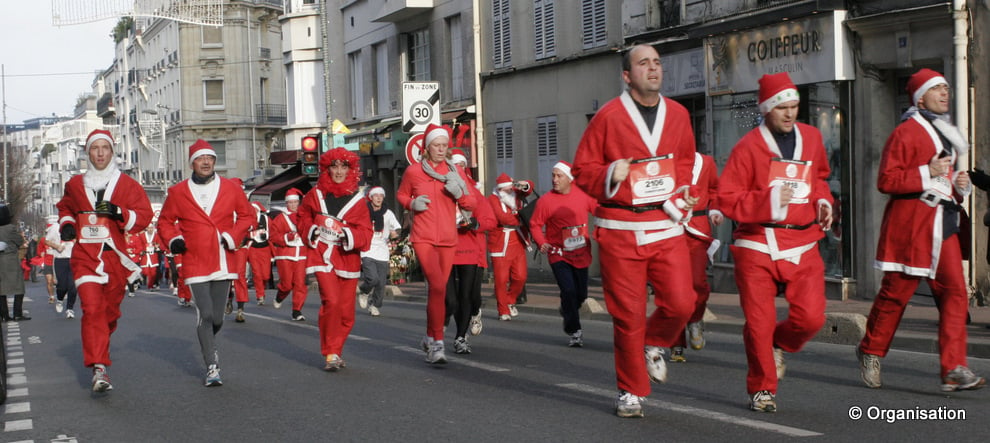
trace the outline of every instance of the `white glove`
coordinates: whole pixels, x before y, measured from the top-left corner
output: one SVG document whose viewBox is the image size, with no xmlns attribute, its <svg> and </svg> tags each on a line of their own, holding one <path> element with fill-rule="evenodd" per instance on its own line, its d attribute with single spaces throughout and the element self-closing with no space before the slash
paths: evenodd
<svg viewBox="0 0 990 443">
<path fill-rule="evenodd" d="M 7 243 L 2 241 L 0 241 L 0 251 L 5 251 L 7 247 Z"/>
<path fill-rule="evenodd" d="M 431 201 L 428 196 L 424 195 L 420 195 L 413 200 L 411 204 L 411 208 L 413 211 L 420 212 L 427 210 L 428 206 Z"/>
</svg>

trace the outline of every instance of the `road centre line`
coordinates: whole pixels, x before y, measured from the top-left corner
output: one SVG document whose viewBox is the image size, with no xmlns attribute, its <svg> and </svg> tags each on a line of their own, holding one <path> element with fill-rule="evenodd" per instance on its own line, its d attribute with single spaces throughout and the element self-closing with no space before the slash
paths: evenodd
<svg viewBox="0 0 990 443">
<path fill-rule="evenodd" d="M 471 367 L 491 372 L 509 372 L 510 369 L 500 367 L 483 363 L 480 363 L 465 359 L 446 357 L 449 362 Z M 394 346 L 393 349 L 416 354 L 425 355 L 421 349 L 415 347 L 403 346 Z"/>
</svg>

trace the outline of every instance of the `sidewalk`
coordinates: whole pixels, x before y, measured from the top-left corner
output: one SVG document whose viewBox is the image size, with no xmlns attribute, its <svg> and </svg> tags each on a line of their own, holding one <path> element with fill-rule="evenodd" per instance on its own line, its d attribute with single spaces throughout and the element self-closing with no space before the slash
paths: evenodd
<svg viewBox="0 0 990 443">
<path fill-rule="evenodd" d="M 938 354 L 938 312 L 930 297 L 916 296 L 909 303 L 891 347 L 897 349 Z M 826 310 L 826 324 L 813 340 L 821 342 L 856 345 L 864 334 L 867 316 L 872 306 L 872 300 L 851 299 L 846 301 L 828 300 Z M 737 294 L 721 293 L 711 293 L 705 320 L 706 330 L 741 335 L 744 321 Z M 521 315 L 533 314 L 559 316 L 559 291 L 554 283 L 527 283 L 528 302 L 523 305 L 516 305 Z M 972 322 L 968 327 L 969 357 L 990 358 L 990 307 L 970 307 Z M 425 302 L 426 290 L 424 282 L 412 282 L 396 286 L 388 286 L 386 298 L 398 300 Z M 582 319 L 610 320 L 605 308 L 600 282 L 593 281 L 589 291 L 589 297 L 598 300 L 603 312 L 590 312 L 587 304 L 582 309 Z M 485 318 L 494 318 L 494 302 L 492 284 L 485 284 L 482 289 Z M 778 318 L 783 318 L 787 311 L 787 303 L 783 298 L 777 297 Z"/>
</svg>

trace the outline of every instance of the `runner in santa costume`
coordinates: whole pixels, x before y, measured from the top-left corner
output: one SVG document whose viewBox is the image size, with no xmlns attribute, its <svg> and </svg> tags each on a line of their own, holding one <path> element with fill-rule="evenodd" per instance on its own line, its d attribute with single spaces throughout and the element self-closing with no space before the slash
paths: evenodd
<svg viewBox="0 0 990 443">
<path fill-rule="evenodd" d="M 972 186 L 964 165 L 957 168 L 957 159 L 968 152 L 969 147 L 965 137 L 951 122 L 948 115 L 950 92 L 947 81 L 941 74 L 929 69 L 922 69 L 910 77 L 906 88 L 914 104 L 902 117 L 902 122 L 889 137 L 883 150 L 878 177 L 878 190 L 890 196 L 884 212 L 876 257 L 875 267 L 885 272 L 868 318 L 866 334 L 857 349 L 864 383 L 873 389 L 881 386 L 880 359 L 886 355 L 907 303 L 922 279 L 926 280 L 936 300 L 939 311 L 939 349 L 943 391 L 977 389 L 985 385 L 985 379 L 974 374 L 966 365 L 968 292 L 963 273 L 961 249 L 959 238 L 960 203 L 972 192 Z"/>
<path fill-rule="evenodd" d="M 697 298 L 694 311 L 689 319 L 685 332 L 679 335 L 672 350 L 671 360 L 677 362 L 686 362 L 683 352 L 688 340 L 693 350 L 701 350 L 705 344 L 702 322 L 710 295 L 707 273 L 707 267 L 719 245 L 712 235 L 712 226 L 719 226 L 725 218 L 717 208 L 718 179 L 716 166 L 713 157 L 696 152 L 691 184 L 696 188 L 698 201 L 690 219 L 684 222 L 690 254 L 690 264 L 694 291 Z"/>
<path fill-rule="evenodd" d="M 613 319 L 616 375 L 619 392 L 615 413 L 621 417 L 642 417 L 641 398 L 650 394 L 650 380 L 661 382 L 666 380 L 665 348 L 672 346 L 694 308 L 695 298 L 691 289 L 691 275 L 682 268 L 689 255 L 680 220 L 689 216 L 696 199 L 690 195 L 690 183 L 696 145 L 689 116 L 684 106 L 660 95 L 662 72 L 659 55 L 652 46 L 634 46 L 623 58 L 622 76 L 629 88 L 623 94 L 605 104 L 589 123 L 578 146 L 572 170 L 576 185 L 597 201 L 595 238 L 599 245 L 602 281 L 607 308 Z M 656 310 L 647 318 L 647 282 L 654 287 Z"/>
<path fill-rule="evenodd" d="M 248 236 L 239 244 L 234 254 L 234 260 L 232 264 L 232 270 L 237 276 L 233 281 L 231 288 L 231 292 L 228 296 L 227 303 L 225 307 L 225 314 L 231 314 L 233 311 L 233 302 L 236 298 L 237 306 L 237 312 L 235 318 L 235 322 L 241 323 L 245 322 L 244 311 L 244 307 L 249 298 L 248 293 L 246 273 L 249 253 L 249 247 L 250 237 Z M 243 191 L 243 181 L 237 177 L 229 179 L 233 182 Z M 252 217 L 252 224 L 248 233 L 255 231 L 256 223 Z"/>
<path fill-rule="evenodd" d="M 158 271 L 159 263 L 155 238 L 156 234 L 154 225 L 150 225 L 140 235 L 143 250 L 141 256 L 141 261 L 142 273 L 145 279 L 147 289 L 152 289 L 157 287 L 158 281 Z"/>
<path fill-rule="evenodd" d="M 190 178 L 170 187 L 159 217 L 159 229 L 171 252 L 183 255 L 182 277 L 190 289 L 197 309 L 198 320 L 196 329 L 204 362 L 207 367 L 205 386 L 221 386 L 219 359 L 215 336 L 223 326 L 223 313 L 232 280 L 238 277 L 233 268 L 235 250 L 240 245 L 253 224 L 254 212 L 241 189 L 235 182 L 219 176 L 215 171 L 216 153 L 206 140 L 198 140 L 189 147 L 189 161 L 193 172 Z"/>
<path fill-rule="evenodd" d="M 264 305 L 266 282 L 271 279 L 271 264 L 273 257 L 273 251 L 269 236 L 270 220 L 264 207 L 261 203 L 256 201 L 251 203 L 256 212 L 255 227 L 249 234 L 250 241 L 248 255 L 248 263 L 250 264 L 254 288 L 256 293 L 256 299 L 259 306 Z"/>
<path fill-rule="evenodd" d="M 143 233 L 130 233 L 126 235 L 127 246 L 126 247 L 126 253 L 131 260 L 141 266 L 142 262 L 142 257 L 145 247 Z M 140 285 L 141 281 L 140 278 L 138 281 L 128 284 L 128 296 L 133 297 L 136 290 Z M 144 278 L 143 267 L 142 268 L 142 278 Z"/>
<path fill-rule="evenodd" d="M 458 225 L 471 217 L 470 211 L 475 210 L 476 200 L 467 189 L 465 172 L 446 158 L 451 136 L 448 128 L 430 124 L 427 128 L 424 138 L 425 151 L 421 162 L 411 165 L 404 173 L 397 194 L 397 201 L 413 214 L 413 219 L 410 239 L 428 285 L 427 320 L 426 335 L 420 344 L 427 353 L 426 361 L 433 364 L 445 364 L 443 333 L 446 288 L 454 259 Z"/>
<path fill-rule="evenodd" d="M 295 321 L 305 321 L 301 311 L 308 294 L 308 288 L 306 284 L 306 251 L 298 224 L 298 210 L 303 194 L 300 190 L 293 188 L 287 191 L 285 198 L 286 208 L 271 220 L 271 232 L 270 237 L 274 247 L 274 257 L 279 277 L 275 299 L 273 305 L 276 309 L 280 308 L 283 301 L 287 296 L 292 295 L 292 311 L 291 318 Z"/>
<path fill-rule="evenodd" d="M 318 318 L 321 353 L 325 359 L 324 370 L 335 371 L 346 366 L 341 356 L 342 349 L 354 323 L 357 284 L 361 274 L 361 253 L 370 247 L 373 230 L 370 216 L 364 195 L 358 187 L 361 175 L 359 158 L 357 154 L 339 146 L 322 154 L 319 161 L 320 174 L 316 186 L 305 195 L 298 211 L 299 230 L 307 241 L 309 246 L 305 272 L 314 275 L 318 283 L 321 305 Z"/>
<path fill-rule="evenodd" d="M 488 247 L 492 262 L 494 278 L 494 290 L 500 320 L 507 321 L 518 315 L 515 304 L 526 282 L 528 273 L 526 254 L 529 241 L 521 230 L 523 222 L 519 215 L 519 210 L 523 208 L 527 196 L 531 194 L 534 188 L 532 182 L 525 180 L 515 181 L 508 175 L 502 172 L 496 180 L 496 186 L 488 200 L 498 222 L 496 228 L 490 231 L 488 237 Z"/>
<path fill-rule="evenodd" d="M 594 212 L 598 205 L 597 201 L 572 184 L 573 179 L 571 163 L 560 161 L 552 169 L 553 190 L 538 198 L 530 223 L 530 231 L 541 252 L 547 254 L 549 263 L 560 291 L 560 312 L 563 318 L 563 330 L 569 337 L 569 347 L 583 347 L 583 335 L 579 312 L 588 295 L 588 268 L 592 263 L 591 244 L 589 235 L 588 214 Z"/>
<path fill-rule="evenodd" d="M 103 392 L 113 389 L 106 371 L 111 362 L 109 352 L 110 338 L 121 315 L 120 304 L 125 294 L 125 285 L 140 278 L 140 267 L 125 254 L 126 243 L 125 233 L 140 233 L 152 220 L 153 212 L 144 190 L 135 180 L 119 171 L 115 162 L 113 138 L 109 131 L 95 129 L 87 137 L 85 147 L 90 166 L 84 174 L 74 176 L 66 183 L 63 196 L 57 205 L 59 214 L 60 236 L 63 241 L 77 240 L 70 262 L 83 312 L 81 326 L 84 366 L 93 368 L 93 391 Z"/>
<path fill-rule="evenodd" d="M 764 116 L 764 122 L 743 136 L 733 149 L 719 181 L 718 205 L 725 216 L 739 223 L 733 234 L 734 244 L 730 248 L 735 261 L 735 276 L 745 317 L 744 338 L 748 364 L 747 391 L 751 397 L 751 410 L 775 413 L 778 380 L 784 376 L 784 352 L 798 352 L 819 330 L 825 321 L 824 266 L 817 245 L 832 222 L 832 197 L 826 181 L 830 171 L 820 132 L 814 127 L 797 122 L 799 95 L 787 72 L 763 76 L 759 81 L 759 110 Z M 780 284 L 785 285 L 785 296 L 790 305 L 787 318 L 778 322 L 774 300 Z"/>
</svg>

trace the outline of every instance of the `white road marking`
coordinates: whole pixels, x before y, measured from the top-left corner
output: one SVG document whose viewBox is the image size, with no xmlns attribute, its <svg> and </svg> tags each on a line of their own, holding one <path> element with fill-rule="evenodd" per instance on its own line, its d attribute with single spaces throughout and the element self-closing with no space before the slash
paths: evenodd
<svg viewBox="0 0 990 443">
<path fill-rule="evenodd" d="M 647 406 L 656 407 L 671 411 L 695 416 L 706 419 L 778 433 L 793 437 L 808 437 L 824 435 L 822 433 L 740 417 L 730 415 L 719 412 L 677 404 L 670 402 L 652 399 L 648 399 L 643 403 Z M 556 386 L 609 398 L 613 398 L 618 392 L 577 383 L 563 383 Z"/>
<path fill-rule="evenodd" d="M 29 395 L 28 388 L 15 388 L 14 389 L 8 388 L 7 394 L 8 398 L 25 397 Z"/>
<path fill-rule="evenodd" d="M 29 430 L 33 429 L 33 423 L 31 419 L 25 419 L 23 420 L 18 420 L 6 421 L 4 424 L 4 432 L 18 431 L 25 430 Z"/>
<path fill-rule="evenodd" d="M 491 372 L 509 372 L 510 369 L 500 367 L 476 362 L 469 360 L 458 358 L 454 358 L 447 356 L 448 363 L 454 363 L 479 369 Z M 411 353 L 425 355 L 421 348 L 406 346 L 395 346 L 392 348 Z"/>
<path fill-rule="evenodd" d="M 10 403 L 6 404 L 4 410 L 6 414 L 17 413 L 30 412 L 31 408 L 29 402 L 20 402 L 18 403 Z"/>
</svg>

